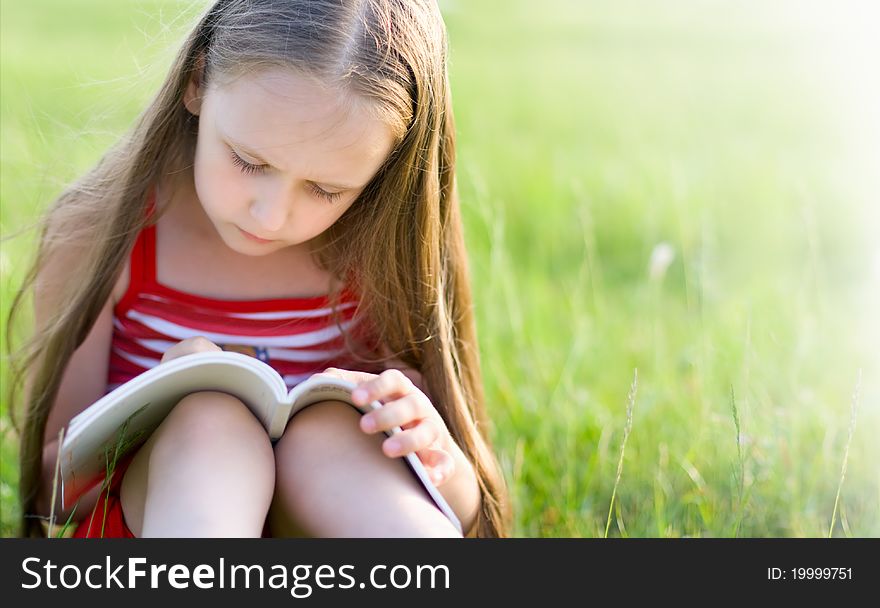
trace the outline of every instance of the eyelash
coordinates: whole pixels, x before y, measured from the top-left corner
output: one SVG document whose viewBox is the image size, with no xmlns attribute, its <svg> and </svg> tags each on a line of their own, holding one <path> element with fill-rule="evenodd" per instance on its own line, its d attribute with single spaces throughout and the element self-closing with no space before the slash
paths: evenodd
<svg viewBox="0 0 880 608">
<path fill-rule="evenodd" d="M 333 203 L 342 196 L 341 192 L 334 193 L 330 193 L 325 191 L 314 184 L 310 184 L 309 186 L 313 193 L 320 197 L 326 199 L 329 203 Z"/>
<path fill-rule="evenodd" d="M 268 165 L 256 165 L 248 162 L 241 158 L 234 150 L 230 150 L 233 164 L 240 168 L 241 172 L 247 175 L 262 174 L 268 169 Z M 327 192 L 314 184 L 310 184 L 309 187 L 315 195 L 332 203 L 342 196 L 342 192 L 332 193 Z"/>
<path fill-rule="evenodd" d="M 243 173 L 248 175 L 253 174 L 257 174 L 265 172 L 268 168 L 268 165 L 257 165 L 249 163 L 240 157 L 234 150 L 230 149 L 233 164 L 239 167 Z"/>
</svg>

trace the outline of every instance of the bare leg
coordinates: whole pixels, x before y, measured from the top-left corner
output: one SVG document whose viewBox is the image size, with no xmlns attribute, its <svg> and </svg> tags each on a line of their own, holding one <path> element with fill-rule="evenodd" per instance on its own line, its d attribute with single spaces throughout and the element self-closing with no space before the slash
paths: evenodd
<svg viewBox="0 0 880 608">
<path fill-rule="evenodd" d="M 205 391 L 189 395 L 180 401 L 134 457 L 123 479 L 120 496 L 126 523 L 137 537 L 260 537 L 271 500 L 274 482 L 274 460 L 270 441 L 263 427 L 241 401 L 224 393 Z"/>
<path fill-rule="evenodd" d="M 276 475 L 275 492 L 269 514 L 269 522 L 274 536 L 363 537 L 461 537 L 453 525 L 436 507 L 401 458 L 391 459 L 382 453 L 381 444 L 385 434 L 367 435 L 358 426 L 360 414 L 348 405 L 335 400 L 310 406 L 296 415 L 275 447 Z"/>
</svg>

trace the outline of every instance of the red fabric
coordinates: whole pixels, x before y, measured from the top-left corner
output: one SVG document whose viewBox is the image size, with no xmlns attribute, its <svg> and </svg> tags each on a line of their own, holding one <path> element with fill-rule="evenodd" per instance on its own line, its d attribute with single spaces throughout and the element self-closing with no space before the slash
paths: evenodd
<svg viewBox="0 0 880 608">
<path fill-rule="evenodd" d="M 101 494 L 91 514 L 79 524 L 73 535 L 74 538 L 131 538 L 135 537 L 125 522 L 119 492 L 124 474 L 135 454 L 131 454 L 118 463 L 113 475 L 109 489 Z M 105 502 L 106 504 L 106 518 L 105 515 Z"/>
</svg>

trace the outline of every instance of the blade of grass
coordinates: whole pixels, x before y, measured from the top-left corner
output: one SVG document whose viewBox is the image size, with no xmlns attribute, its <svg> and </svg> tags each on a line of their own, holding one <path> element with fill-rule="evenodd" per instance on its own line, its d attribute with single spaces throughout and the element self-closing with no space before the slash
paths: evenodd
<svg viewBox="0 0 880 608">
<path fill-rule="evenodd" d="M 73 520 L 73 518 L 79 503 L 79 500 L 74 505 L 72 510 L 65 523 L 55 538 L 61 538 L 65 537 L 65 535 Z"/>
<path fill-rule="evenodd" d="M 730 386 L 730 395 L 731 405 L 736 432 L 736 442 L 739 468 L 738 473 L 738 503 L 736 509 L 736 517 L 733 532 L 733 536 L 737 538 L 739 529 L 743 518 L 742 514 L 745 500 L 744 483 L 744 469 L 745 467 L 742 450 L 742 433 L 734 389 L 733 385 Z"/>
<path fill-rule="evenodd" d="M 632 427 L 632 417 L 638 385 L 638 371 L 635 367 L 633 381 L 629 392 L 627 401 L 626 422 L 624 432 L 624 436 L 622 441 L 615 482 L 613 489 L 604 535 L 604 538 L 607 538 L 610 525 L 618 486 L 621 478 L 625 448 L 626 443 Z M 622 521 L 618 515 L 618 524 L 622 529 Z"/>
<path fill-rule="evenodd" d="M 50 513 L 48 527 L 47 537 L 52 539 L 55 519 L 55 506 L 56 502 L 58 481 L 61 461 L 61 452 L 60 447 L 63 442 L 65 428 L 63 427 L 59 430 L 58 439 L 58 444 L 59 448 L 57 453 L 53 479 L 53 487 L 52 491 Z"/>
<path fill-rule="evenodd" d="M 846 472 L 849 452 L 851 442 L 854 431 L 861 394 L 862 371 L 860 368 L 858 375 L 856 386 L 852 397 L 851 406 L 851 414 L 847 441 L 844 452 L 842 467 L 829 529 L 828 538 L 832 537 L 836 519 L 841 491 Z"/>
</svg>

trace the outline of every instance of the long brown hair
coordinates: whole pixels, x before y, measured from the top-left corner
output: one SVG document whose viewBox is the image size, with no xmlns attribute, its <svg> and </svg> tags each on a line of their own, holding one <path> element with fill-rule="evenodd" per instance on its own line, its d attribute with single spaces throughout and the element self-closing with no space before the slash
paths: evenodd
<svg viewBox="0 0 880 608">
<path fill-rule="evenodd" d="M 75 276 L 67 277 L 61 306 L 13 354 L 10 331 L 6 331 L 11 367 L 7 404 L 15 405 L 17 388 L 25 384 L 23 425 L 15 424 L 20 436 L 21 535 L 43 535 L 43 529 L 32 516 L 42 473 L 41 460 L 47 419 L 69 359 L 89 333 L 123 269 L 139 231 L 159 218 L 145 216 L 148 192 L 164 174 L 192 163 L 198 119 L 185 109 L 182 95 L 193 76 L 208 79 L 231 77 L 266 67 L 285 67 L 313 77 L 376 111 L 398 134 L 397 146 L 355 203 L 318 240 L 313 256 L 320 267 L 352 285 L 359 298 L 358 310 L 395 357 L 421 372 L 428 392 L 457 443 L 475 466 L 483 505 L 470 535 L 484 537 L 508 536 L 511 523 L 506 485 L 490 445 L 466 252 L 455 183 L 455 133 L 447 71 L 446 29 L 434 0 L 219 0 L 205 12 L 185 41 L 161 89 L 133 126 L 88 173 L 61 193 L 42 218 L 38 252 L 9 311 L 8 330 L 44 264 L 63 243 L 78 243 L 86 252 Z M 330 295 L 335 305 L 340 294 L 338 284 Z"/>
</svg>

